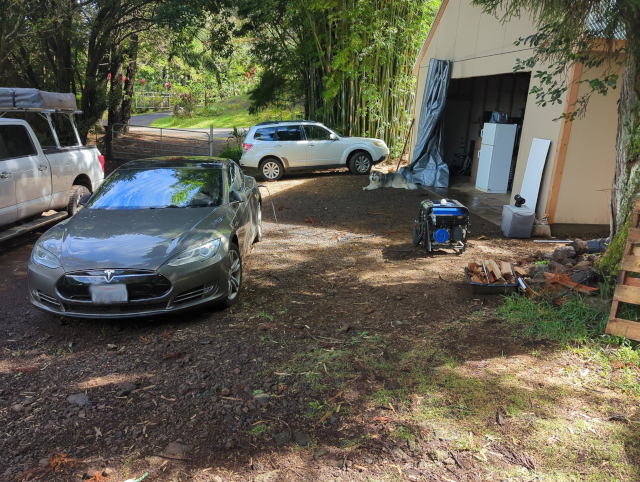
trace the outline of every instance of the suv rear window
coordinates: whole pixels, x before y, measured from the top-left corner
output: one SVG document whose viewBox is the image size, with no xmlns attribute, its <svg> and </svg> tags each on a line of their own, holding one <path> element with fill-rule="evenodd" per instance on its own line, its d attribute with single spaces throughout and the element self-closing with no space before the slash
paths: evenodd
<svg viewBox="0 0 640 482">
<path fill-rule="evenodd" d="M 301 137 L 300 126 L 296 125 L 292 126 L 286 126 L 278 127 L 277 135 L 279 141 L 300 141 Z"/>
<path fill-rule="evenodd" d="M 275 137 L 276 129 L 275 127 L 269 127 L 265 128 L 261 128 L 256 130 L 253 136 L 254 140 L 269 141 L 275 141 Z"/>
<path fill-rule="evenodd" d="M 0 160 L 7 159 L 24 157 L 36 155 L 36 151 L 32 143 L 27 130 L 23 125 L 5 125 L 0 127 Z"/>
</svg>

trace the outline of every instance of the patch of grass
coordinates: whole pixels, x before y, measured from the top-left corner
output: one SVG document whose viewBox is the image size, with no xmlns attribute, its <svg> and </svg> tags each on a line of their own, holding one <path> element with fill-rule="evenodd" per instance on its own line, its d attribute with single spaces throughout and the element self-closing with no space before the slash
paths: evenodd
<svg viewBox="0 0 640 482">
<path fill-rule="evenodd" d="M 249 432 L 250 435 L 256 438 L 267 438 L 272 431 L 273 430 L 271 426 L 263 424 L 260 424 L 253 427 L 252 428 Z"/>
<path fill-rule="evenodd" d="M 270 120 L 283 120 L 300 118 L 302 113 L 298 112 L 283 111 L 270 108 L 254 116 L 248 113 L 249 103 L 249 98 L 247 94 L 225 99 L 212 105 L 205 109 L 197 109 L 195 117 L 178 118 L 174 116 L 170 116 L 159 119 L 152 123 L 152 127 L 175 128 L 207 128 L 212 125 L 215 128 L 229 128 L 234 126 L 243 127 L 249 127 L 254 125 L 259 122 Z"/>
<path fill-rule="evenodd" d="M 506 298 L 504 303 L 498 311 L 499 316 L 509 323 L 519 326 L 526 337 L 537 339 L 546 339 L 560 342 L 561 344 L 566 345 L 571 342 L 586 342 L 602 335 L 606 326 L 609 309 L 607 303 L 602 303 L 598 306 L 587 302 L 583 299 L 578 297 L 572 297 L 559 308 L 546 302 L 538 302 L 515 294 Z"/>
</svg>

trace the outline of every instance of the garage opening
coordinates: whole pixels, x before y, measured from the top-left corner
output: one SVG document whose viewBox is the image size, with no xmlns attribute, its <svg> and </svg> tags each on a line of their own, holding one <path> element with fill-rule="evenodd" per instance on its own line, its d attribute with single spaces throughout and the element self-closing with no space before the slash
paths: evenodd
<svg viewBox="0 0 640 482">
<path fill-rule="evenodd" d="M 469 191 L 473 190 L 497 194 L 511 193 L 531 76 L 531 73 L 511 73 L 497 75 L 456 79 L 450 80 L 443 116 L 443 143 L 444 161 L 449 165 L 450 175 L 450 187 Z M 496 121 L 500 124 L 485 127 Z M 484 129 L 484 142 L 481 135 Z M 508 204 L 509 195 L 505 195 Z"/>
</svg>

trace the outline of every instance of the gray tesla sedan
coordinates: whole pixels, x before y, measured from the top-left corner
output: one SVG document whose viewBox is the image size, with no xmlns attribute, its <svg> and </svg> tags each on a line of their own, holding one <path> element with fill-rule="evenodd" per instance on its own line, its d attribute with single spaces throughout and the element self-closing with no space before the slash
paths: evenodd
<svg viewBox="0 0 640 482">
<path fill-rule="evenodd" d="M 173 312 L 215 302 L 229 307 L 237 301 L 242 281 L 242 258 L 262 236 L 261 197 L 255 179 L 245 175 L 232 160 L 202 157 L 152 159 L 128 162 L 113 172 L 94 193 L 83 196 L 81 203 L 84 207 L 77 214 L 48 230 L 35 244 L 28 266 L 28 279 L 32 304 L 40 309 L 64 316 L 98 318 L 145 316 Z"/>
</svg>

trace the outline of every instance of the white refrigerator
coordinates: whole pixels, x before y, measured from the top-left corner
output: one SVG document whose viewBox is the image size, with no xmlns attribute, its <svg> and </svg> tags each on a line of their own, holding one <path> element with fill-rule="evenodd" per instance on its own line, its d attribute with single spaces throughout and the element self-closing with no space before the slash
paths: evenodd
<svg viewBox="0 0 640 482">
<path fill-rule="evenodd" d="M 476 183 L 476 189 L 486 192 L 495 193 L 506 193 L 508 184 L 517 128 L 516 124 L 505 124 L 485 123 L 481 132 L 482 142 L 479 156 Z"/>
</svg>

